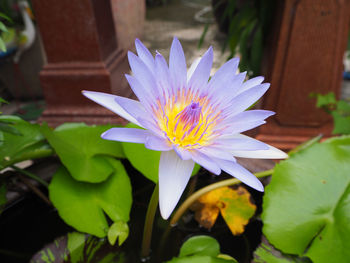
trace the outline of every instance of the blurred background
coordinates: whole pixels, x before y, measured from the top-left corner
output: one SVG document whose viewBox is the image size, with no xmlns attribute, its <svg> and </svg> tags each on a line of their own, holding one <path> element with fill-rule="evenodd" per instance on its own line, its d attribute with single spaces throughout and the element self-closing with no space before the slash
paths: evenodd
<svg viewBox="0 0 350 263">
<path fill-rule="evenodd" d="M 134 38 L 140 38 L 152 52 L 159 51 L 166 57 L 173 37 L 177 36 L 183 45 L 188 66 L 210 46 L 214 47 L 214 60 L 213 73 L 229 58 L 237 56 L 241 58 L 240 71 L 247 71 L 249 77 L 261 75 L 272 84 L 269 93 L 257 106 L 278 112 L 262 130 L 252 132 L 260 139 L 279 147 L 289 149 L 306 139 L 321 133 L 327 136 L 332 133 L 332 119 L 320 109 L 315 108 L 316 100 L 312 95 L 333 93 L 336 98 L 348 99 L 350 93 L 349 82 L 349 1 L 317 1 L 311 4 L 306 1 L 284 1 L 272 0 L 266 1 L 244 0 L 122 0 L 99 1 L 93 0 L 65 1 L 54 1 L 34 0 L 30 1 L 2 0 L 0 5 L 2 25 L 1 29 L 2 49 L 0 56 L 0 96 L 11 103 L 2 105 L 3 114 L 16 114 L 30 121 L 47 121 L 52 127 L 68 121 L 83 121 L 87 123 L 124 123 L 121 119 L 87 101 L 80 93 L 82 89 L 102 91 L 133 97 L 123 75 L 129 71 L 126 55 L 127 50 L 134 50 Z"/>
</svg>

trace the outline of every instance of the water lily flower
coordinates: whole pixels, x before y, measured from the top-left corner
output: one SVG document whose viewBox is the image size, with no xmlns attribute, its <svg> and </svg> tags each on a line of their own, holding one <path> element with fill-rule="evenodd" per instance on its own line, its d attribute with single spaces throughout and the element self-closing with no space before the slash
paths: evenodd
<svg viewBox="0 0 350 263">
<path fill-rule="evenodd" d="M 154 58 L 149 50 L 137 39 L 135 42 L 137 55 L 128 51 L 128 58 L 133 75 L 126 75 L 129 84 L 139 101 L 100 92 L 82 91 L 85 96 L 142 128 L 112 128 L 100 135 L 103 139 L 144 144 L 146 148 L 158 151 L 162 151 L 159 166 L 159 202 L 161 215 L 164 219 L 168 218 L 177 204 L 189 180 L 195 163 L 197 163 L 212 173 L 218 175 L 223 171 L 237 178 L 244 183 L 259 191 L 263 191 L 263 185 L 254 175 L 237 163 L 235 157 L 254 158 L 267 158 L 278 159 L 288 157 L 285 153 L 262 142 L 241 134 L 246 131 L 265 123 L 265 119 L 275 112 L 264 110 L 246 110 L 254 103 L 269 89 L 269 83 L 263 83 L 263 77 L 256 77 L 245 81 L 246 73 L 235 74 L 238 68 L 239 58 L 234 58 L 226 62 L 209 80 L 213 59 L 213 51 L 211 46 L 203 56 L 195 61 L 188 71 L 184 54 L 182 47 L 178 39 L 174 37 L 170 51 L 169 64 L 158 51 Z"/>
</svg>

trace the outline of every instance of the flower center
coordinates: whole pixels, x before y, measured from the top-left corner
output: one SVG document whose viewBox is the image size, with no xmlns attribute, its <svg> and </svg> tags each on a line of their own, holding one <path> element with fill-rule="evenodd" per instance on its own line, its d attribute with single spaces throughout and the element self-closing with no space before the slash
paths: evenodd
<svg viewBox="0 0 350 263">
<path fill-rule="evenodd" d="M 163 131 L 165 135 L 171 143 L 187 149 L 191 149 L 198 148 L 209 143 L 213 128 L 213 119 L 215 117 L 211 110 L 204 106 L 206 104 L 204 99 L 200 99 L 196 101 L 189 101 L 185 99 L 175 102 L 174 100 L 167 103 L 158 114 L 159 126 Z"/>
</svg>

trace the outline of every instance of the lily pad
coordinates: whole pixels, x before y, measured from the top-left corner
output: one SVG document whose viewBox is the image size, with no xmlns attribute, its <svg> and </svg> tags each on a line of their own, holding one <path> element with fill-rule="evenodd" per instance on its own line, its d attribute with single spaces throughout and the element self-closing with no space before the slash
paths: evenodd
<svg viewBox="0 0 350 263">
<path fill-rule="evenodd" d="M 76 232 L 72 232 L 63 237 L 58 238 L 52 243 L 48 245 L 40 251 L 31 259 L 30 263 L 93 263 L 97 262 L 104 263 L 119 263 L 126 262 L 124 253 L 119 250 L 112 250 L 106 241 L 95 237 Z"/>
<path fill-rule="evenodd" d="M 103 132 L 112 127 L 111 125 L 95 126 L 88 126 L 82 123 L 68 123 L 70 124 L 65 124 L 52 131 L 47 125 L 42 127 L 42 131 L 64 165 L 73 177 L 75 179 L 79 181 L 95 183 L 104 181 L 114 172 L 114 168 L 110 164 L 106 158 L 106 156 L 110 156 L 122 158 L 124 155 L 122 149 L 121 144 L 117 142 L 104 140 L 100 137 Z"/>
<path fill-rule="evenodd" d="M 289 255 L 285 255 L 268 244 L 261 244 L 256 250 L 254 253 L 254 262 L 257 263 L 311 263 L 311 261 L 307 258 L 301 258 L 294 256 Z"/>
<path fill-rule="evenodd" d="M 65 222 L 80 231 L 85 232 L 100 237 L 106 237 L 109 227 L 105 214 L 114 222 L 121 221 L 125 223 L 129 221 L 129 216 L 132 200 L 131 186 L 129 178 L 125 171 L 123 166 L 120 161 L 106 157 L 106 160 L 110 162 L 111 166 L 114 170 L 113 174 L 109 178 L 103 182 L 94 184 L 75 181 L 63 166 L 55 173 L 49 187 L 49 197 L 52 202 Z"/>
<path fill-rule="evenodd" d="M 14 134 L 5 132 L 2 133 L 2 144 L 0 148 L 0 170 L 8 166 L 23 160 L 44 157 L 52 154 L 52 150 L 50 146 L 45 142 L 45 138 L 40 131 L 40 126 L 36 124 L 32 124 L 14 116 L 8 116 L 4 115 L 0 116 L 0 120 L 12 123 L 12 127 L 18 130 L 21 135 Z"/>
<path fill-rule="evenodd" d="M 292 155 L 289 159 L 282 162 L 276 166 L 271 182 L 266 188 L 264 197 L 262 218 L 264 223 L 263 231 L 269 242 L 284 253 L 309 257 L 313 262 L 328 263 L 331 257 L 333 262 L 347 262 L 350 257 L 350 153 L 350 136 L 345 136 L 327 140 L 322 143 L 315 143 L 310 147 Z"/>
<path fill-rule="evenodd" d="M 244 232 L 244 226 L 248 223 L 250 218 L 255 214 L 256 206 L 251 201 L 250 193 L 243 187 L 239 186 L 238 188 L 226 187 L 222 187 L 209 192 L 203 195 L 195 202 L 191 208 L 195 213 L 195 218 L 199 224 L 209 229 L 212 228 L 220 212 L 223 218 L 230 229 L 233 235 L 238 235 Z"/>
<path fill-rule="evenodd" d="M 176 257 L 166 263 L 238 263 L 235 259 L 227 255 L 220 254 L 220 247 L 218 242 L 214 238 L 207 236 L 195 236 L 188 239 L 181 247 L 179 257 Z"/>
</svg>

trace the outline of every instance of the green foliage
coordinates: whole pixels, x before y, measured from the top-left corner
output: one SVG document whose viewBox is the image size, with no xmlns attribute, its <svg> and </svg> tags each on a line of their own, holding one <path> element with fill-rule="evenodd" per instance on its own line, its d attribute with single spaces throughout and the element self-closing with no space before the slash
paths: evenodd
<svg viewBox="0 0 350 263">
<path fill-rule="evenodd" d="M 346 262 L 350 256 L 350 227 L 349 223 L 350 215 L 350 137 L 345 136 L 337 138 L 330 139 L 322 143 L 315 143 L 310 147 L 292 155 L 288 160 L 283 161 L 275 167 L 271 182 L 266 188 L 264 197 L 262 218 L 264 223 L 263 232 L 271 244 L 284 253 L 308 257 L 314 262 L 323 263 L 328 263 L 330 258 L 335 262 Z"/>
<path fill-rule="evenodd" d="M 5 33 L 9 31 L 8 30 L 5 24 L 0 20 L 0 51 L 6 52 L 6 46 L 4 40 L 2 36 L 2 33 L 5 32 Z M 10 18 L 1 12 L 0 13 L 0 19 L 1 19 L 5 20 L 10 21 Z M 2 101 L 0 100 L 0 102 L 4 102 Z"/>
<path fill-rule="evenodd" d="M 58 238 L 54 242 L 47 246 L 36 254 L 30 263 L 92 263 L 98 262 L 101 263 L 121 263 L 126 262 L 124 254 L 119 251 L 112 250 L 106 241 L 95 237 L 76 232 L 72 232 L 63 237 Z"/>
<path fill-rule="evenodd" d="M 254 253 L 254 262 L 257 263 L 311 263 L 311 261 L 307 258 L 300 258 L 295 256 L 285 255 L 271 246 L 272 245 L 261 244 Z"/>
<path fill-rule="evenodd" d="M 230 52 L 229 58 L 235 56 L 238 50 L 241 57 L 241 61 L 239 66 L 241 71 L 247 71 L 249 76 L 255 76 L 260 74 L 260 69 L 266 37 L 268 35 L 273 16 L 273 12 L 276 5 L 274 0 L 264 1 L 240 1 L 231 0 L 227 1 L 217 1 L 217 4 L 213 8 L 217 18 L 220 28 L 227 33 L 227 37 L 223 47 L 224 52 L 228 47 Z M 200 46 L 207 31 L 205 27 L 199 45 Z M 224 13 L 220 13 L 221 9 Z"/>
<path fill-rule="evenodd" d="M 120 143 L 118 142 L 104 140 L 100 137 L 103 132 L 112 127 L 111 125 L 97 126 L 88 126 L 82 123 L 67 123 L 69 124 L 64 124 L 52 131 L 47 125 L 43 126 L 41 130 L 46 137 L 50 144 L 54 149 L 64 165 L 68 170 L 73 178 L 79 181 L 95 183 L 104 181 L 114 172 L 114 168 L 107 159 L 107 156 L 119 157 L 120 158 L 124 156 Z"/>
<path fill-rule="evenodd" d="M 0 216 L 2 212 L 5 205 L 7 201 L 6 196 L 7 189 L 6 188 L 6 184 L 2 182 L 1 178 L 0 181 Z"/>
<path fill-rule="evenodd" d="M 180 250 L 179 257 L 171 259 L 168 263 L 231 263 L 237 263 L 237 261 L 231 257 L 227 255 L 220 254 L 220 247 L 218 242 L 214 238 L 207 236 L 195 236 L 188 239 L 182 246 Z"/>
<path fill-rule="evenodd" d="M 113 173 L 106 181 L 99 183 L 86 183 L 75 180 L 63 166 L 55 173 L 49 186 L 49 195 L 50 199 L 65 222 L 80 231 L 88 233 L 100 237 L 106 237 L 109 227 L 105 215 L 106 213 L 113 222 L 128 222 L 132 201 L 130 180 L 126 173 L 122 164 L 117 160 L 110 158 L 106 158 L 114 169 Z M 124 227 L 119 230 L 125 232 Z M 121 239 L 125 240 L 125 236 Z"/>
<path fill-rule="evenodd" d="M 12 127 L 17 131 L 15 132 L 3 132 L 3 142 L 0 148 L 0 170 L 6 167 L 16 163 L 24 160 L 31 159 L 40 158 L 52 155 L 53 152 L 51 147 L 46 143 L 45 137 L 41 134 L 40 130 L 40 126 L 36 124 L 32 124 L 14 116 L 10 116 L 2 115 L 0 118 L 0 123 L 11 123 Z"/>
<path fill-rule="evenodd" d="M 108 235 L 107 235 L 109 243 L 112 245 L 114 245 L 118 237 L 118 245 L 121 246 L 127 238 L 129 234 L 129 228 L 127 224 L 125 222 L 121 221 L 115 221 L 111 226 L 108 231 Z"/>
<path fill-rule="evenodd" d="M 328 113 L 332 115 L 334 121 L 334 125 L 333 134 L 350 134 L 350 102 L 342 100 L 337 101 L 333 92 L 324 95 L 318 94 L 311 94 L 311 96 L 316 97 L 317 101 L 316 106 L 323 109 Z"/>
</svg>

